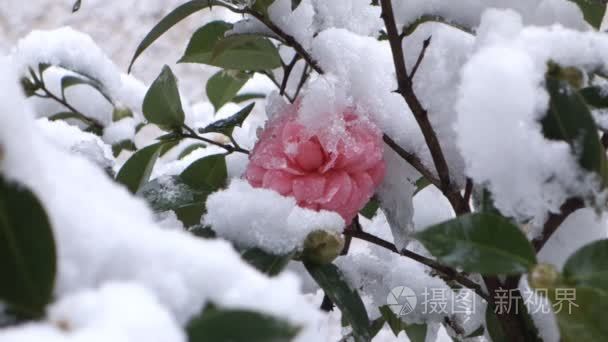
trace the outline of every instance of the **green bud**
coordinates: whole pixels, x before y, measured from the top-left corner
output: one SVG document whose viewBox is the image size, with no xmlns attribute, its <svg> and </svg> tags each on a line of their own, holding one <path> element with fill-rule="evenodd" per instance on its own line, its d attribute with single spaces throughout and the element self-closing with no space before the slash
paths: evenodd
<svg viewBox="0 0 608 342">
<path fill-rule="evenodd" d="M 332 233 L 322 230 L 317 230 L 308 235 L 304 243 L 304 248 L 300 259 L 319 264 L 327 264 L 332 262 L 342 251 L 344 247 L 344 240 L 340 234 Z"/>
<path fill-rule="evenodd" d="M 530 286 L 535 289 L 549 289 L 553 288 L 558 285 L 560 280 L 561 276 L 554 266 L 549 264 L 542 263 L 535 266 L 529 274 L 528 278 Z"/>
</svg>

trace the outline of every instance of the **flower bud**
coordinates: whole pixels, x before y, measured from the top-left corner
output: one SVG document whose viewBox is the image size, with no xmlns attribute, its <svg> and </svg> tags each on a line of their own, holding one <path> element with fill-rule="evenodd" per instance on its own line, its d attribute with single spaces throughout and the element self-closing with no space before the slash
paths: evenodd
<svg viewBox="0 0 608 342">
<path fill-rule="evenodd" d="M 332 233 L 322 230 L 317 230 L 309 234 L 306 238 L 303 251 L 301 257 L 302 260 L 320 264 L 326 264 L 330 263 L 340 254 L 344 247 L 344 240 L 340 234 Z"/>
<path fill-rule="evenodd" d="M 554 266 L 549 264 L 542 263 L 535 266 L 529 274 L 528 278 L 530 286 L 535 289 L 549 289 L 554 287 L 558 285 L 559 280 L 561 276 Z"/>
</svg>

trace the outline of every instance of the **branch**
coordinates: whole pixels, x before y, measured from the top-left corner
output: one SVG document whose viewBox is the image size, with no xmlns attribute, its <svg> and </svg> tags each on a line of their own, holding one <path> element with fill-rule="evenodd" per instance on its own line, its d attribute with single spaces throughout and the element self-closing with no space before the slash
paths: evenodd
<svg viewBox="0 0 608 342">
<path fill-rule="evenodd" d="M 280 86 L 280 95 L 284 95 L 290 75 L 295 65 L 299 59 L 299 55 L 296 53 L 289 64 L 285 65 L 284 64 L 283 71 L 284 69 L 282 82 Z"/>
<path fill-rule="evenodd" d="M 246 154 L 250 153 L 249 151 L 238 146 L 231 136 L 229 137 L 235 145 L 231 145 L 223 144 L 207 138 L 203 137 L 199 135 L 191 128 L 185 125 L 182 127 L 189 133 L 178 132 L 179 136 L 182 138 L 190 138 L 202 141 L 207 143 L 213 145 L 220 147 L 224 149 L 229 153 L 238 152 Z"/>
<path fill-rule="evenodd" d="M 400 146 L 390 137 L 386 134 L 384 134 L 383 137 L 384 142 L 396 152 L 400 156 L 415 168 L 419 172 L 433 184 L 439 188 L 440 183 L 435 174 L 427 168 L 417 156 L 407 151 Z"/>
<path fill-rule="evenodd" d="M 380 0 L 382 11 L 382 18 L 386 26 L 387 34 L 393 57 L 393 61 L 395 66 L 398 88 L 397 92 L 402 96 L 411 110 L 423 134 L 426 143 L 430 151 L 440 182 L 439 188 L 449 200 L 457 214 L 462 214 L 470 211 L 468 204 L 464 202 L 459 190 L 455 188 L 451 181 L 449 173 L 449 169 L 440 144 L 436 134 L 429 120 L 428 113 L 419 100 L 414 91 L 412 81 L 409 76 L 405 64 L 404 54 L 400 36 L 395 21 L 391 0 Z"/>
<path fill-rule="evenodd" d="M 552 235 L 568 216 L 577 210 L 584 207 L 584 202 L 579 198 L 569 198 L 560 208 L 560 212 L 556 214 L 551 213 L 548 218 L 544 225 L 543 230 L 540 237 L 532 241 L 534 247 L 537 252 L 540 251 Z"/>
<path fill-rule="evenodd" d="M 489 302 L 490 302 L 489 296 L 482 290 L 481 286 L 455 270 L 447 266 L 441 264 L 434 260 L 405 249 L 403 249 L 400 253 L 395 246 L 395 245 L 374 235 L 361 231 L 349 230 L 345 230 L 344 235 L 360 239 L 384 248 L 401 255 L 409 258 L 427 266 L 442 274 L 448 278 L 456 281 L 462 285 L 472 290 L 482 298 Z"/>
<path fill-rule="evenodd" d="M 414 66 L 410 75 L 409 76 L 410 81 L 411 83 L 413 79 L 425 55 L 427 49 L 430 44 L 432 36 L 429 36 L 428 38 L 423 41 L 423 46 L 416 62 Z"/>
</svg>

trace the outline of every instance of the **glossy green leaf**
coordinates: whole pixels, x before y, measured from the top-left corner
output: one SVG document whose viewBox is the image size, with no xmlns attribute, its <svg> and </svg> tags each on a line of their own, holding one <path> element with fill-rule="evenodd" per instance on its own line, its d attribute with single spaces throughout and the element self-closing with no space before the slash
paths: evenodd
<svg viewBox="0 0 608 342">
<path fill-rule="evenodd" d="M 427 186 L 431 185 L 431 183 L 427 178 L 423 177 L 422 177 L 418 179 L 415 184 L 416 185 L 416 189 L 414 193 L 414 195 L 426 188 Z"/>
<path fill-rule="evenodd" d="M 578 5 L 581 10 L 586 21 L 592 26 L 597 29 L 599 29 L 601 25 L 604 15 L 606 11 L 606 2 L 601 0 L 569 0 L 574 2 Z"/>
<path fill-rule="evenodd" d="M 233 99 L 244 84 L 248 81 L 251 76 L 245 73 L 240 73 L 233 75 L 229 72 L 224 71 L 220 71 L 212 76 L 207 83 L 206 88 L 207 95 L 214 107 L 215 111 L 219 110 L 223 105 L 233 100 Z"/>
<path fill-rule="evenodd" d="M 322 265 L 311 263 L 304 263 L 308 272 L 331 300 L 341 310 L 343 318 L 351 325 L 353 331 L 353 335 L 356 341 L 367 341 L 371 340 L 371 325 L 364 305 L 357 291 L 353 289 L 348 285 L 339 269 L 334 264 L 326 264 Z"/>
<path fill-rule="evenodd" d="M 127 187 L 131 193 L 135 193 L 148 181 L 155 163 L 160 153 L 163 143 L 157 143 L 148 146 L 136 152 L 127 160 L 118 173 L 116 177 L 116 180 Z"/>
<path fill-rule="evenodd" d="M 265 16 L 267 15 L 268 7 L 276 0 L 257 0 L 253 2 L 252 9 L 264 15 Z"/>
<path fill-rule="evenodd" d="M 9 183 L 0 176 L 0 278 L 0 302 L 4 302 L 13 310 L 24 316 L 32 318 L 40 317 L 44 312 L 45 306 L 51 301 L 56 273 L 56 250 L 51 225 L 44 209 L 34 194 L 28 190 L 16 184 Z"/>
<path fill-rule="evenodd" d="M 432 226 L 417 234 L 417 239 L 436 257 L 442 262 L 450 266 L 463 268 L 465 272 L 477 272 L 487 275 L 524 273 L 536 263 L 536 258 L 534 248 L 520 229 L 505 218 L 497 215 L 486 213 L 475 213 L 461 216 L 445 222 Z"/>
<path fill-rule="evenodd" d="M 270 276 L 274 276 L 280 273 L 287 265 L 293 256 L 293 253 L 282 255 L 274 255 L 258 248 L 250 248 L 241 253 L 242 258 L 248 263 L 260 271 Z"/>
<path fill-rule="evenodd" d="M 387 306 L 383 306 L 378 308 L 382 316 L 388 324 L 395 336 L 398 336 L 401 331 L 405 331 L 408 337 L 411 342 L 423 342 L 426 340 L 427 328 L 427 324 L 407 324 L 402 320 Z"/>
<path fill-rule="evenodd" d="M 193 188 L 199 190 L 213 192 L 221 188 L 226 184 L 227 178 L 227 170 L 225 158 L 225 155 L 221 154 L 217 154 L 204 157 L 191 164 L 181 173 L 180 177 L 183 182 Z"/>
<path fill-rule="evenodd" d="M 130 72 L 134 62 L 147 48 L 172 27 L 187 17 L 201 10 L 212 6 L 218 2 L 211 0 L 191 0 L 179 6 L 172 11 L 153 27 L 153 28 L 145 37 L 137 48 L 129 65 L 128 72 Z"/>
<path fill-rule="evenodd" d="M 281 66 L 281 61 L 277 49 L 269 39 L 256 35 L 236 35 L 225 37 L 225 33 L 233 26 L 228 23 L 220 21 L 215 21 L 204 26 L 194 33 L 183 56 L 178 63 L 197 63 L 211 65 L 228 69 L 239 70 L 263 70 L 276 68 Z"/>
<path fill-rule="evenodd" d="M 581 248 L 568 258 L 564 266 L 562 274 L 566 283 L 579 287 L 588 287 L 603 291 L 608 295 L 608 240 L 605 239 L 593 242 Z"/>
<path fill-rule="evenodd" d="M 577 156 L 580 165 L 585 169 L 596 173 L 606 181 L 608 176 L 608 165 L 602 144 L 600 140 L 595 122 L 582 96 L 571 87 L 567 81 L 551 75 L 551 71 L 546 78 L 546 86 L 550 96 L 550 104 L 548 112 L 541 122 L 544 135 L 549 139 L 566 141 L 570 145 L 572 150 Z M 555 73 L 559 73 L 559 67 L 553 66 Z"/>
<path fill-rule="evenodd" d="M 550 294 L 551 301 L 555 312 L 560 332 L 560 339 L 564 342 L 589 342 L 604 341 L 608 340 L 608 324 L 606 324 L 605 316 L 608 311 L 608 295 L 604 292 L 597 291 L 593 289 L 582 287 L 568 289 L 561 289 L 561 291 L 571 291 L 572 295 L 559 294 L 560 289 L 554 289 Z M 564 298 L 570 298 L 573 300 L 564 300 Z"/>
<path fill-rule="evenodd" d="M 608 91 L 604 87 L 598 86 L 590 86 L 580 90 L 579 92 L 584 99 L 585 102 L 589 105 L 598 108 L 608 108 Z"/>
<path fill-rule="evenodd" d="M 117 157 L 123 150 L 132 151 L 136 151 L 137 149 L 133 141 L 131 140 L 124 140 L 122 141 L 117 143 L 113 145 L 112 146 L 112 150 L 114 157 Z"/>
<path fill-rule="evenodd" d="M 202 129 L 199 129 L 199 133 L 203 134 L 212 132 L 221 133 L 227 135 L 231 135 L 234 127 L 241 127 L 242 124 L 251 112 L 255 105 L 255 103 L 251 103 L 245 107 L 235 114 L 225 119 L 219 120 L 214 122 Z"/>
<path fill-rule="evenodd" d="M 185 115 L 182 106 L 176 78 L 168 66 L 164 66 L 160 74 L 150 87 L 144 98 L 143 107 L 143 112 L 146 119 L 151 123 L 164 127 L 175 129 L 179 128 L 184 124 Z"/>
<path fill-rule="evenodd" d="M 206 308 L 201 315 L 190 321 L 186 329 L 189 342 L 263 342 L 274 341 L 272 342 L 292 341 L 298 332 L 300 327 L 295 327 L 285 321 L 260 313 L 250 311 Z"/>
</svg>

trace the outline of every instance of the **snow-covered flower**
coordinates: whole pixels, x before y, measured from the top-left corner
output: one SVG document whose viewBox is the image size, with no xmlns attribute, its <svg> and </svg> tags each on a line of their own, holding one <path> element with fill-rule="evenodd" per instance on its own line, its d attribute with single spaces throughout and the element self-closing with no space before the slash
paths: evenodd
<svg viewBox="0 0 608 342">
<path fill-rule="evenodd" d="M 251 154 L 250 161 L 245 174 L 246 179 L 254 186 L 272 189 L 285 196 L 294 196 L 299 206 L 316 210 L 328 210 L 338 212 L 348 224 L 371 197 L 384 176 L 385 170 L 383 155 L 382 135 L 379 129 L 366 119 L 355 114 L 350 110 L 346 110 L 339 116 L 344 122 L 344 132 L 334 132 L 326 130 L 312 132 L 298 121 L 299 104 L 294 104 L 268 122 Z M 335 144 L 328 143 L 337 140 L 327 135 L 340 135 Z"/>
</svg>

